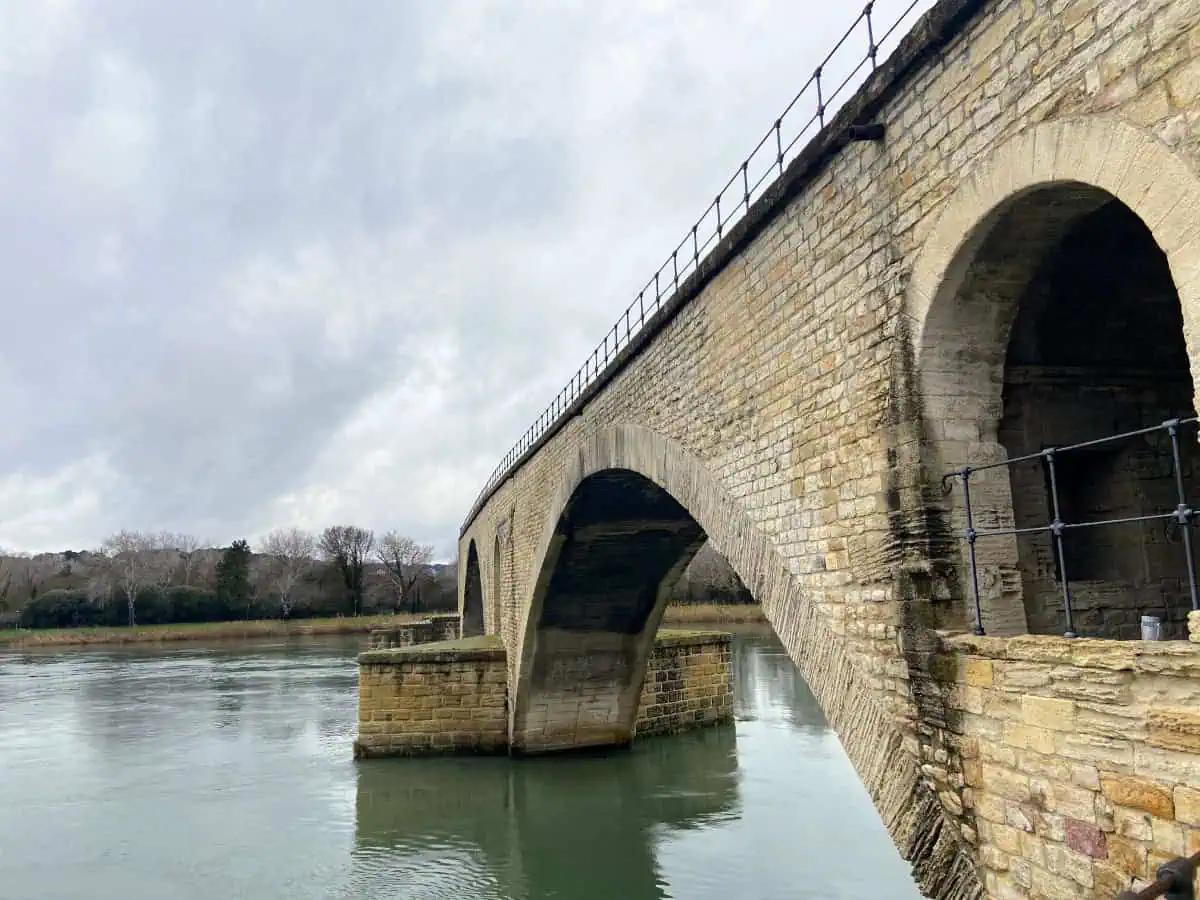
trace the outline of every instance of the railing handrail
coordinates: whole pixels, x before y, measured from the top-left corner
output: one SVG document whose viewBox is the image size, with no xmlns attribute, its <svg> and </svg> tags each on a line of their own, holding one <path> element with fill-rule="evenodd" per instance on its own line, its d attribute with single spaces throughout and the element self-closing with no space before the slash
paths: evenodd
<svg viewBox="0 0 1200 900">
<path fill-rule="evenodd" d="M 711 202 L 625 310 L 565 386 L 498 463 L 474 501 L 467 522 L 472 519 L 491 490 L 506 477 L 528 449 L 584 394 L 653 316 L 669 302 L 689 274 L 694 273 L 730 227 L 738 222 L 774 179 L 783 174 L 787 160 L 795 156 L 797 145 L 814 125 L 823 128 L 829 115 L 837 110 L 831 105 L 869 62 L 874 72 L 879 51 L 922 0 L 911 0 L 890 27 L 876 40 L 872 0 L 861 11 Z M 868 47 L 865 55 L 828 95 L 823 78 L 825 70 L 845 44 L 865 24 Z M 815 109 L 790 140 L 784 143 L 784 124 L 805 95 L 815 92 Z M 763 166 L 765 148 L 771 156 Z"/>
<path fill-rule="evenodd" d="M 1180 427 L 1200 424 L 1200 416 L 1172 418 L 1155 425 L 1062 446 L 1048 447 L 1040 451 L 978 465 L 966 465 L 945 474 L 941 480 L 946 495 L 952 490 L 951 479 L 960 480 L 963 490 L 963 502 L 966 521 L 961 537 L 967 544 L 970 585 L 975 617 L 974 633 L 984 635 L 978 577 L 976 543 L 979 538 L 1049 532 L 1052 536 L 1065 617 L 1065 637 L 1075 637 L 1071 591 L 1062 536 L 1069 530 L 1141 522 L 1174 520 L 1182 530 L 1184 555 L 1192 609 L 1200 611 L 1200 590 L 1190 528 L 1200 521 L 1200 512 L 1189 504 L 1183 479 L 1179 435 Z M 1069 522 L 1063 520 L 1060 504 L 1056 459 L 1064 454 L 1165 431 L 1170 439 L 1177 504 L 1169 511 L 1101 520 Z M 1048 472 L 1052 519 L 1044 525 L 1007 528 L 977 529 L 971 499 L 971 476 L 978 472 L 1013 466 L 1040 459 L 1044 461 Z"/>
<path fill-rule="evenodd" d="M 1139 891 L 1127 890 L 1118 895 L 1114 900 L 1156 900 L 1161 897 L 1170 900 L 1196 900 L 1195 883 L 1198 869 L 1200 869 L 1200 851 L 1189 857 L 1179 857 L 1160 866 L 1156 872 L 1156 880 Z"/>
</svg>

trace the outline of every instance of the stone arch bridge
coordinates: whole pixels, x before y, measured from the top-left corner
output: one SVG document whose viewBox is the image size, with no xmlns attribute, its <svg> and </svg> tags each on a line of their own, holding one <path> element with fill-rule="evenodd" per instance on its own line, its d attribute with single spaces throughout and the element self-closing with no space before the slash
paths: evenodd
<svg viewBox="0 0 1200 900">
<path fill-rule="evenodd" d="M 896 843 L 928 897 L 1106 897 L 1154 876 L 1158 863 L 1200 848 L 1200 645 L 1187 640 L 1189 589 L 1179 529 L 1167 518 L 1071 532 L 1060 546 L 1047 521 L 1128 520 L 1176 507 L 1176 487 L 1198 496 L 1194 426 L 1173 459 L 1162 428 L 1048 464 L 1045 449 L 1193 417 L 1200 362 L 1200 4 L 1188 0 L 940 0 L 619 353 L 507 461 L 466 518 L 459 547 L 464 631 L 501 634 L 508 650 L 510 745 L 525 753 L 630 741 L 647 656 L 670 586 L 705 539 L 713 542 L 753 593 L 825 710 Z M 946 491 L 944 472 L 1031 456 L 973 474 L 969 523 L 961 487 Z M 1162 617 L 1170 641 L 1134 641 L 1144 612 Z M 976 542 L 973 568 L 961 536 L 966 525 L 995 534 Z M 1074 623 L 1064 623 L 1063 572 L 1072 573 Z M 849 125 L 882 124 L 872 140 L 851 140 Z"/>
</svg>

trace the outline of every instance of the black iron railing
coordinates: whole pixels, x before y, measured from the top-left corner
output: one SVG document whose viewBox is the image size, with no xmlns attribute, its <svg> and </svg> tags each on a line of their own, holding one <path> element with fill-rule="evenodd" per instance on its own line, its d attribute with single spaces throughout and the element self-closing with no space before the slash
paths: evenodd
<svg viewBox="0 0 1200 900">
<path fill-rule="evenodd" d="M 1160 866 L 1156 872 L 1156 880 L 1146 887 L 1137 892 L 1130 890 L 1124 891 L 1113 900 L 1156 900 L 1161 897 L 1167 900 L 1196 900 L 1196 883 L 1197 872 L 1200 867 L 1200 852 L 1186 858 L 1177 858 Z"/>
<path fill-rule="evenodd" d="M 517 462 L 609 366 L 656 312 L 669 302 L 686 278 L 700 267 L 701 261 L 762 194 L 772 181 L 784 172 L 786 164 L 799 153 L 801 139 L 823 126 L 837 110 L 835 103 L 867 65 L 874 72 L 879 52 L 921 1 L 913 0 L 887 30 L 877 35 L 872 3 L 867 3 L 855 20 L 696 221 L 570 380 L 496 466 L 473 505 L 473 513 L 496 484 L 504 480 Z M 856 33 L 865 38 L 866 53 L 835 87 L 826 82 L 826 71 Z M 801 99 L 807 97 L 814 99 L 810 116 L 799 112 Z M 877 136 L 869 125 L 858 136 L 865 140 Z"/>
<path fill-rule="evenodd" d="M 944 475 L 943 484 L 948 494 L 953 488 L 951 478 L 961 484 L 966 522 L 961 538 L 967 543 L 970 586 L 974 609 L 976 635 L 984 635 L 982 619 L 976 545 L 980 539 L 1027 534 L 1048 533 L 1052 536 L 1057 582 L 1062 595 L 1066 638 L 1076 637 L 1069 575 L 1064 547 L 1067 536 L 1072 531 L 1089 528 L 1156 521 L 1170 522 L 1179 525 L 1192 609 L 1200 609 L 1191 527 L 1197 521 L 1197 512 L 1189 505 L 1185 488 L 1180 448 L 1180 429 L 1197 424 L 1198 418 L 1185 419 L 1169 419 L 1158 425 L 1065 446 L 1048 448 L 1039 452 L 976 466 L 967 466 Z M 1150 514 L 1089 521 L 1064 521 L 1061 502 L 1059 460 L 1069 453 L 1164 432 L 1169 435 L 1177 502 L 1173 509 Z M 1044 526 L 977 529 L 971 494 L 971 479 L 976 473 L 1036 460 L 1043 461 L 1047 477 L 1051 519 Z"/>
</svg>

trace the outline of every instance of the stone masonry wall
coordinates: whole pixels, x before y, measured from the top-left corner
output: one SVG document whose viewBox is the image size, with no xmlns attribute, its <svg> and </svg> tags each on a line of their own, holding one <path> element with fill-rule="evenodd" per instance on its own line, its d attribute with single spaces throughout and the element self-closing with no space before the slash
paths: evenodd
<svg viewBox="0 0 1200 900">
<path fill-rule="evenodd" d="M 460 637 L 461 621 L 459 615 L 433 615 L 419 621 L 393 625 L 386 625 L 370 630 L 368 637 L 367 649 L 384 649 L 410 647 L 432 642 L 454 640 Z"/>
<path fill-rule="evenodd" d="M 946 638 L 946 680 L 950 683 L 951 731 L 961 736 L 964 761 L 962 802 L 974 812 L 981 866 L 989 896 L 1046 898 L 1050 900 L 1111 899 L 1127 887 L 1143 888 L 1163 861 L 1200 851 L 1200 646 L 1184 642 L 1120 642 L 1031 635 L 1009 639 L 959 636 Z"/>
<path fill-rule="evenodd" d="M 504 645 L 494 636 L 363 652 L 359 658 L 359 734 L 354 747 L 355 758 L 461 753 L 507 753 L 507 674 Z M 730 721 L 733 714 L 731 635 L 719 631 L 660 631 L 649 659 L 635 729 L 636 735 L 668 734 Z"/>
<path fill-rule="evenodd" d="M 359 725 L 353 752 L 356 758 L 474 752 L 479 753 L 503 752 L 507 746 L 506 708 L 507 676 L 504 647 L 496 638 L 471 638 L 404 649 L 371 650 L 359 655 Z"/>
<path fill-rule="evenodd" d="M 732 635 L 715 632 L 660 631 L 649 659 L 635 726 L 635 736 L 674 733 L 698 727 L 731 721 L 733 717 L 733 672 L 731 664 Z"/>
<path fill-rule="evenodd" d="M 954 418 L 970 374 L 943 378 L 945 412 L 926 418 L 929 397 L 915 394 L 909 292 L 915 264 L 951 199 L 996 147 L 1041 123 L 1080 121 L 1130 126 L 1193 171 L 1200 160 L 1200 26 L 1191 3 L 1162 0 L 996 0 L 980 4 L 943 0 L 925 25 L 935 49 L 913 64 L 895 90 L 882 91 L 859 109 L 888 128 L 884 142 L 850 144 L 826 155 L 775 193 L 767 219 L 751 234 L 727 238 L 727 254 L 709 277 L 632 358 L 622 360 L 597 395 L 562 420 L 554 434 L 495 491 L 461 534 L 460 561 L 471 541 L 489 549 L 504 526 L 504 583 L 497 585 L 492 552 L 479 554 L 486 596 L 501 598 L 499 624 L 491 614 L 488 628 L 501 634 L 513 666 L 523 649 L 526 610 L 544 561 L 545 536 L 562 508 L 559 490 L 583 457 L 634 461 L 685 504 L 760 603 L 826 712 L 899 848 L 930 897 L 977 897 L 974 810 L 962 803 L 960 737 L 943 726 L 954 712 L 920 682 L 931 639 L 927 624 L 963 622 L 965 596 L 949 563 L 960 561 L 936 498 L 941 467 L 976 458 L 982 423 Z M 922 766 L 947 775 L 936 794 L 920 789 Z M 964 12 L 947 43 L 933 40 L 957 9 Z M 1103 165 L 1108 145 L 1090 148 Z"/>
</svg>

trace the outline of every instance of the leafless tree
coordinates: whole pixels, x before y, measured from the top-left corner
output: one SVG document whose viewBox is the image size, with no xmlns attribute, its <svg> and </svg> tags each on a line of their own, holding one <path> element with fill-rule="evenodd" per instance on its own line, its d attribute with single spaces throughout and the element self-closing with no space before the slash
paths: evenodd
<svg viewBox="0 0 1200 900">
<path fill-rule="evenodd" d="M 134 531 L 123 530 L 105 539 L 102 548 L 111 561 L 116 582 L 126 598 L 130 626 L 136 625 L 136 603 L 138 592 L 146 587 L 157 583 L 160 578 L 161 560 L 158 555 L 161 550 L 160 536 Z"/>
<path fill-rule="evenodd" d="M 15 593 L 14 589 L 17 578 L 16 570 L 19 564 L 19 558 L 0 547 L 0 613 L 6 613 L 11 612 L 16 604 Z"/>
<path fill-rule="evenodd" d="M 416 612 L 417 593 L 415 589 L 419 581 L 428 574 L 433 555 L 433 545 L 419 543 L 394 531 L 389 531 L 381 539 L 376 549 L 377 558 L 382 565 L 391 586 L 397 610 L 408 600 Z"/>
<path fill-rule="evenodd" d="M 349 525 L 327 527 L 319 538 L 319 547 L 322 555 L 329 564 L 337 568 L 352 602 L 354 615 L 359 615 L 364 595 L 364 573 L 367 561 L 374 546 L 374 535 L 372 531 Z"/>
<path fill-rule="evenodd" d="M 190 586 L 199 560 L 199 552 L 203 543 L 193 535 L 185 533 L 163 534 L 164 548 L 175 551 L 182 566 L 183 586 Z"/>
<path fill-rule="evenodd" d="M 274 530 L 265 537 L 260 551 L 269 557 L 272 563 L 270 576 L 272 585 L 279 596 L 282 617 L 287 618 L 292 610 L 294 589 L 311 565 L 316 551 L 316 539 L 312 533 L 295 527 Z"/>
</svg>

